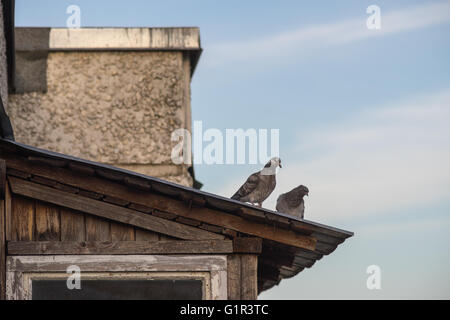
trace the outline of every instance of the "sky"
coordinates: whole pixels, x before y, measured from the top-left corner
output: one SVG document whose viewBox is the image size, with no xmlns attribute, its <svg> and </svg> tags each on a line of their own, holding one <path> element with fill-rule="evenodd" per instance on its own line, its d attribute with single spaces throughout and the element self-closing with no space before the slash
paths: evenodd
<svg viewBox="0 0 450 320">
<path fill-rule="evenodd" d="M 308 186 L 311 195 L 306 199 L 305 219 L 352 231 L 356 234 L 330 255 L 322 258 L 313 267 L 261 294 L 259 299 L 450 299 L 450 278 L 448 272 L 450 261 L 450 58 L 450 1 L 293 1 L 174 1 L 114 1 L 16 0 L 16 26 L 38 26 L 65 27 L 68 16 L 66 10 L 69 5 L 79 5 L 81 12 L 81 26 L 142 27 L 199 26 L 203 51 L 192 80 L 192 121 L 202 121 L 203 129 L 279 129 L 279 151 L 283 166 L 277 173 L 277 188 L 262 206 L 274 210 L 277 196 L 301 184 Z M 261 164 L 227 165 L 196 164 L 196 178 L 204 184 L 203 190 L 230 197 L 250 174 L 261 169 Z M 381 288 L 369 290 L 366 284 L 369 275 L 366 271 L 371 264 L 380 267 Z M 372 14 L 365 11 L 371 4 L 380 7 L 380 29 L 367 29 L 366 21 Z"/>
</svg>

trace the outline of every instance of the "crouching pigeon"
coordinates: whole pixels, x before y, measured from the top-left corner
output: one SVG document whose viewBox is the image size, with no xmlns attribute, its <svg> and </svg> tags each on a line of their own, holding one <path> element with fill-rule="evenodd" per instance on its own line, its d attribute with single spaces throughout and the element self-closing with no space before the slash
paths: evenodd
<svg viewBox="0 0 450 320">
<path fill-rule="evenodd" d="M 276 170 L 278 166 L 281 168 L 281 159 L 277 157 L 274 157 L 266 164 L 262 170 L 253 174 L 249 176 L 247 180 L 231 198 L 231 199 L 238 200 L 244 202 L 248 202 L 252 204 L 256 204 L 260 207 L 262 206 L 262 202 L 272 193 L 275 188 L 276 184 Z"/>
<path fill-rule="evenodd" d="M 277 200 L 276 210 L 279 212 L 288 214 L 299 217 L 303 220 L 304 214 L 304 202 L 303 198 L 305 195 L 309 196 L 309 191 L 307 187 L 301 185 L 288 192 L 280 195 Z"/>
</svg>

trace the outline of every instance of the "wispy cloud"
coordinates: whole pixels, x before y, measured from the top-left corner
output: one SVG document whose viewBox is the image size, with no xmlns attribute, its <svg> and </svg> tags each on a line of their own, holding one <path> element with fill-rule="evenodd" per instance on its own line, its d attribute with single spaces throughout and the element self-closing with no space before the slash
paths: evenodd
<svg viewBox="0 0 450 320">
<path fill-rule="evenodd" d="M 309 26 L 272 35 L 266 37 L 248 41 L 222 43 L 210 46 L 205 52 L 207 60 L 203 62 L 210 65 L 218 65 L 231 62 L 244 62 L 270 58 L 280 58 L 294 55 L 298 57 L 307 54 L 316 49 L 344 44 L 365 39 L 409 31 L 449 22 L 450 18 L 450 2 L 430 2 L 420 5 L 407 7 L 401 10 L 386 12 L 381 7 L 381 30 L 369 30 L 366 26 L 366 20 L 368 16 L 365 12 L 361 12 L 361 17 L 348 20 L 334 22 L 327 24 Z"/>
<path fill-rule="evenodd" d="M 449 200 L 450 193 L 450 89 L 421 97 L 415 97 L 377 108 L 373 107 L 333 126 L 319 127 L 299 137 L 300 145 L 294 146 L 295 150 L 280 150 L 285 156 L 285 168 L 279 171 L 277 178 L 277 186 L 273 194 L 263 205 L 268 208 L 274 209 L 277 196 L 300 184 L 306 184 L 310 190 L 310 197 L 306 199 L 306 209 L 305 218 L 328 223 L 369 216 L 376 216 L 426 205 L 438 201 Z M 233 184 L 219 192 L 225 195 L 231 194 L 237 186 Z M 291 155 L 286 159 L 286 153 Z"/>
</svg>

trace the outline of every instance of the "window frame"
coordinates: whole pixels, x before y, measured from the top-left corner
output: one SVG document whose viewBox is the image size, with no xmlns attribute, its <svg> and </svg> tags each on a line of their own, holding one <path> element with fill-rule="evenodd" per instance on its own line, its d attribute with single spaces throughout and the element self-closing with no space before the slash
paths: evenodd
<svg viewBox="0 0 450 320">
<path fill-rule="evenodd" d="M 203 300 L 227 300 L 227 257 L 223 255 L 63 255 L 31 256 L 8 256 L 7 261 L 7 269 L 6 294 L 8 300 L 30 300 L 32 296 L 32 280 L 47 279 L 45 280 L 68 278 L 71 274 L 66 273 L 68 266 L 77 265 L 81 271 L 81 279 L 110 279 L 120 277 L 127 280 L 134 279 L 144 279 L 148 280 L 153 278 L 162 279 L 201 279 L 203 284 Z"/>
</svg>

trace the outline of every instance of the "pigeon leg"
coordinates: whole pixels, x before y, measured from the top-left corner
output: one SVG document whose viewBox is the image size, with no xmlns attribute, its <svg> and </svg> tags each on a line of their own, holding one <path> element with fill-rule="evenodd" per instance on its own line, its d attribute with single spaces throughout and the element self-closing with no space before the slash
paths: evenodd
<svg viewBox="0 0 450 320">
<path fill-rule="evenodd" d="M 262 207 L 262 203 L 257 203 L 257 206 L 261 208 Z"/>
</svg>

